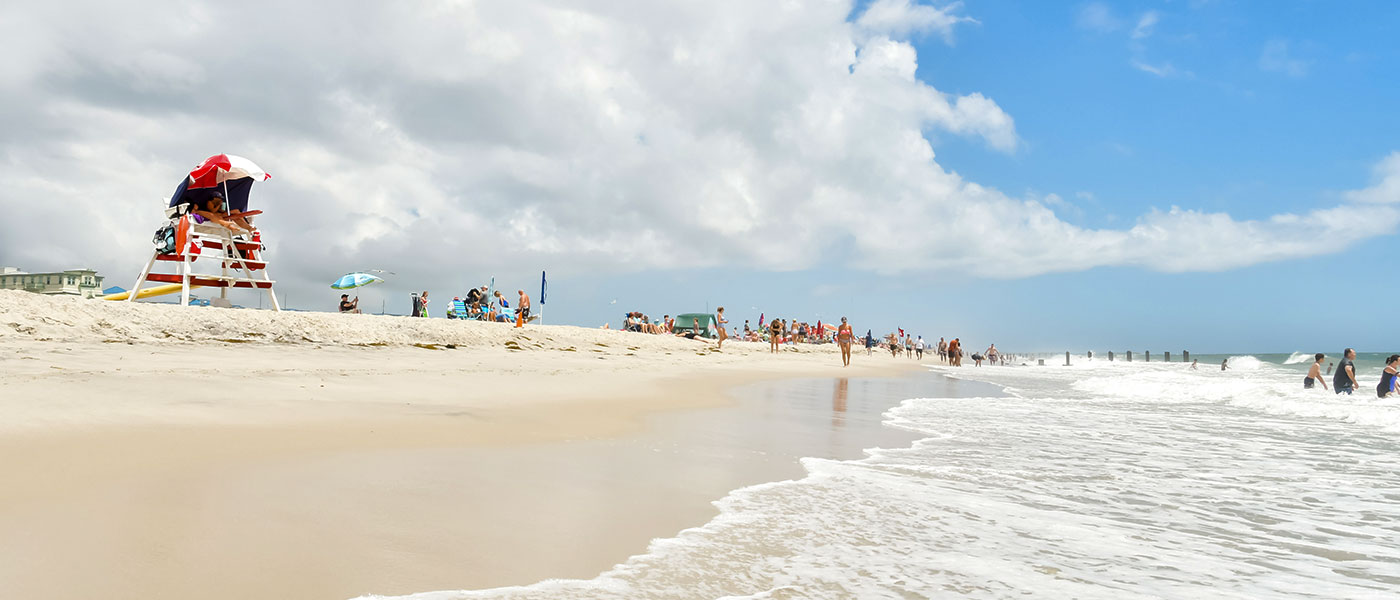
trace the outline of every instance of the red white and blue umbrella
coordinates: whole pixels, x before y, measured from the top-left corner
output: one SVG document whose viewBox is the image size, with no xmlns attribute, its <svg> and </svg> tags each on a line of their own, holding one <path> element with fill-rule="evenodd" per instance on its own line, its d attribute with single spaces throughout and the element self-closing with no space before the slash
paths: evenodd
<svg viewBox="0 0 1400 600">
<path fill-rule="evenodd" d="M 224 194 L 226 208 L 247 211 L 248 197 L 253 183 L 267 180 L 272 176 L 247 158 L 233 155 L 219 154 L 208 158 L 197 166 L 184 178 L 171 198 L 169 206 L 176 206 L 183 203 L 202 205 L 215 190 Z"/>
<path fill-rule="evenodd" d="M 198 189 L 212 187 L 230 180 L 246 178 L 251 178 L 255 181 L 264 181 L 272 176 L 248 159 L 234 155 L 220 154 L 208 158 L 189 173 L 189 189 Z"/>
</svg>

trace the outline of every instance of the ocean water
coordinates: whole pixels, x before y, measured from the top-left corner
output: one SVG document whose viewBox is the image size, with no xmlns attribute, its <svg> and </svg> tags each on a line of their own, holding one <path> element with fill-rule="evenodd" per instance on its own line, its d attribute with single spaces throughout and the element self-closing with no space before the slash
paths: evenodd
<svg viewBox="0 0 1400 600">
<path fill-rule="evenodd" d="M 646 551 L 591 580 L 553 580 L 522 587 L 417 594 L 413 600 L 552 598 L 1106 598 L 1400 598 L 1400 400 L 1378 399 L 1369 389 L 1378 380 L 1378 356 L 1364 356 L 1358 368 L 1364 393 L 1349 397 L 1300 387 L 1307 363 L 1289 355 L 1232 356 L 1230 371 L 1219 371 L 1220 357 L 1201 357 L 1200 371 L 1179 363 L 1108 362 L 1074 357 L 1074 366 L 930 368 L 940 374 L 1005 386 L 1005 397 L 907 399 L 884 414 L 886 425 L 915 432 L 919 439 L 909 447 L 874 449 L 855 461 L 804 459 L 805 478 L 737 489 L 718 502 L 721 515 L 704 525 L 652 543 Z"/>
</svg>

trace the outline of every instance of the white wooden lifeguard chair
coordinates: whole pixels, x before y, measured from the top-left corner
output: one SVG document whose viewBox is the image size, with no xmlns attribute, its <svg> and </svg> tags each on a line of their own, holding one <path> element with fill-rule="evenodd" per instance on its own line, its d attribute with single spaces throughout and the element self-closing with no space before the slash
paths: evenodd
<svg viewBox="0 0 1400 600">
<path fill-rule="evenodd" d="M 177 286 L 169 285 L 141 290 L 147 281 L 178 285 L 182 304 L 189 305 L 191 289 L 197 287 L 220 287 L 221 305 L 228 306 L 227 297 L 229 288 L 255 288 L 267 291 L 273 310 L 281 311 L 273 289 L 274 281 L 268 276 L 260 231 L 241 235 L 215 222 L 201 222 L 192 212 L 213 194 L 223 199 L 226 215 L 231 207 L 242 217 L 252 217 L 262 211 L 247 211 L 248 196 L 253 183 L 271 178 L 268 174 L 250 160 L 239 156 L 220 154 L 208 158 L 188 174 L 170 198 L 166 216 L 170 220 L 167 228 L 162 229 L 156 248 L 126 299 L 131 302 L 141 297 L 173 293 Z M 152 272 L 157 263 L 175 263 L 176 273 Z"/>
<path fill-rule="evenodd" d="M 281 311 L 273 289 L 274 281 L 267 275 L 267 262 L 262 256 L 261 232 L 255 232 L 250 238 L 236 237 L 229 229 L 211 222 L 200 224 L 194 223 L 193 216 L 188 214 L 179 217 L 171 223 L 175 228 L 175 252 L 162 253 L 162 247 L 155 250 L 132 288 L 126 301 L 136 301 L 146 281 L 180 285 L 181 304 L 188 305 L 190 300 L 190 289 L 197 287 L 220 287 L 220 297 L 226 301 L 229 288 L 254 288 L 266 290 L 274 311 Z M 152 272 L 157 263 L 175 263 L 175 273 Z M 246 216 L 256 215 L 262 211 L 249 211 Z"/>
</svg>

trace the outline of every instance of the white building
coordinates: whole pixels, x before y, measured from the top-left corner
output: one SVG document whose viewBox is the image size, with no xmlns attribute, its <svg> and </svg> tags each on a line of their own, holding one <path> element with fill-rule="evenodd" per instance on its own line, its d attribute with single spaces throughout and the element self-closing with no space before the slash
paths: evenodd
<svg viewBox="0 0 1400 600">
<path fill-rule="evenodd" d="M 44 294 L 61 294 L 76 295 L 86 298 L 90 298 L 101 295 L 103 277 L 96 274 L 95 270 L 75 269 L 50 273 L 28 273 L 13 267 L 0 267 L 0 289 L 15 289 Z"/>
</svg>

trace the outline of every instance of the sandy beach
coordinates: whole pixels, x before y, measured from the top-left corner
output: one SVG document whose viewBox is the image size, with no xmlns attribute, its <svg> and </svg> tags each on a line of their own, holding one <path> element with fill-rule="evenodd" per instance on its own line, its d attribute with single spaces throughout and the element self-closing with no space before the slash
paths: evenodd
<svg viewBox="0 0 1400 600">
<path fill-rule="evenodd" d="M 733 409 L 762 382 L 799 378 L 831 389 L 831 377 L 891 376 L 913 369 L 913 361 L 866 359 L 844 370 L 830 344 L 769 356 L 766 344 L 729 343 L 718 353 L 708 342 L 557 325 L 524 328 L 437 319 L 230 310 L 90 301 L 0 291 L 0 472 L 12 485 L 0 499 L 0 595 L 8 597 L 87 598 L 333 598 L 526 584 L 550 577 L 588 578 L 644 549 L 648 540 L 702 524 L 716 513 L 710 503 L 736 487 L 795 475 L 806 447 L 797 444 L 762 461 L 732 450 L 739 442 L 692 439 L 688 447 L 720 452 L 696 463 L 672 463 L 665 452 L 696 429 L 677 425 L 726 407 Z M 849 457 L 889 432 L 878 433 L 832 453 Z M 758 422 L 732 410 L 726 419 Z"/>
</svg>

